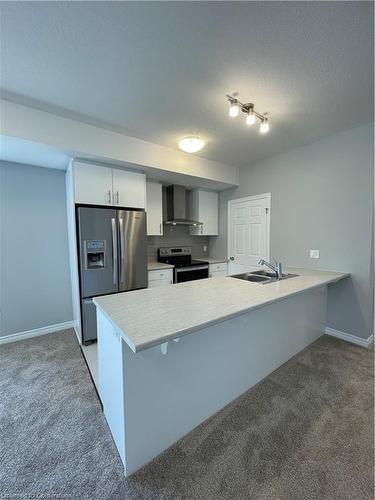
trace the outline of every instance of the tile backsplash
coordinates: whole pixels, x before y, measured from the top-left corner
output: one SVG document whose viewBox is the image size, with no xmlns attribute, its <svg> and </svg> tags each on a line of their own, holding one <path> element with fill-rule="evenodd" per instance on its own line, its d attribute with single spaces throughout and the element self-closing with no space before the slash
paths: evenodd
<svg viewBox="0 0 375 500">
<path fill-rule="evenodd" d="M 188 246 L 192 248 L 192 254 L 193 258 L 208 256 L 209 237 L 205 236 L 192 236 L 190 235 L 188 226 L 164 226 L 164 236 L 148 236 L 147 240 L 148 248 L 148 256 L 149 260 L 157 260 L 157 251 L 159 247 L 178 246 Z M 206 245 L 206 251 L 204 251 L 204 245 Z"/>
</svg>

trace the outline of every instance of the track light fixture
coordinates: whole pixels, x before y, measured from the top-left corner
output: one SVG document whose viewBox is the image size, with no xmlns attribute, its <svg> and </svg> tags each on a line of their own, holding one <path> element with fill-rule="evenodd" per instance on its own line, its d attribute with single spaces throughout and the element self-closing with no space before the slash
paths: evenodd
<svg viewBox="0 0 375 500">
<path fill-rule="evenodd" d="M 243 104 L 236 98 L 232 96 L 227 95 L 230 105 L 229 112 L 229 117 L 235 117 L 239 115 L 240 110 L 246 114 L 246 124 L 251 126 L 256 123 L 257 118 L 261 121 L 260 128 L 260 133 L 264 134 L 268 132 L 270 128 L 269 121 L 267 117 L 259 113 L 254 110 L 254 103 L 249 103 Z"/>
</svg>

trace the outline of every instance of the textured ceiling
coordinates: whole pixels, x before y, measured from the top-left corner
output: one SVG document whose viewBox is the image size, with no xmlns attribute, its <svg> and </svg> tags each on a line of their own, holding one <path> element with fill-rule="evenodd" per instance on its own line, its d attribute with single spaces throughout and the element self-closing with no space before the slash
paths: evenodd
<svg viewBox="0 0 375 500">
<path fill-rule="evenodd" d="M 373 2 L 1 2 L 1 85 L 3 98 L 74 118 L 174 148 L 180 136 L 192 133 L 200 134 L 208 143 L 200 156 L 238 166 L 243 166 L 285 150 L 373 120 Z M 254 102 L 258 111 L 269 113 L 272 129 L 268 135 L 260 136 L 257 128 L 245 127 L 242 118 L 229 119 L 225 93 L 238 92 L 241 100 Z"/>
</svg>

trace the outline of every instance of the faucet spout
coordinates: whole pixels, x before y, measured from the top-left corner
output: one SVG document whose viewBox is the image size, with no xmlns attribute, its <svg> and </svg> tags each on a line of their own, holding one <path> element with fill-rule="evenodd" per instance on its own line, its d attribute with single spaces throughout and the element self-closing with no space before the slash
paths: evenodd
<svg viewBox="0 0 375 500">
<path fill-rule="evenodd" d="M 270 263 L 264 260 L 265 259 L 260 259 L 259 261 L 259 265 L 264 265 L 269 268 L 276 274 L 278 280 L 282 278 L 282 263 L 277 261 L 274 259 L 276 266 L 274 266 Z"/>
</svg>

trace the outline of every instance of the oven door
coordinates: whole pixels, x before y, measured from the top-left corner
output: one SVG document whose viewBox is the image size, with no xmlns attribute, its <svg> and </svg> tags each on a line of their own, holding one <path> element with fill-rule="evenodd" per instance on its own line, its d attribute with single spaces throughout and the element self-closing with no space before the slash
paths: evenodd
<svg viewBox="0 0 375 500">
<path fill-rule="evenodd" d="M 207 265 L 197 265 L 199 266 L 182 267 L 174 269 L 174 283 L 177 283 L 201 279 L 208 278 L 209 274 Z"/>
</svg>

